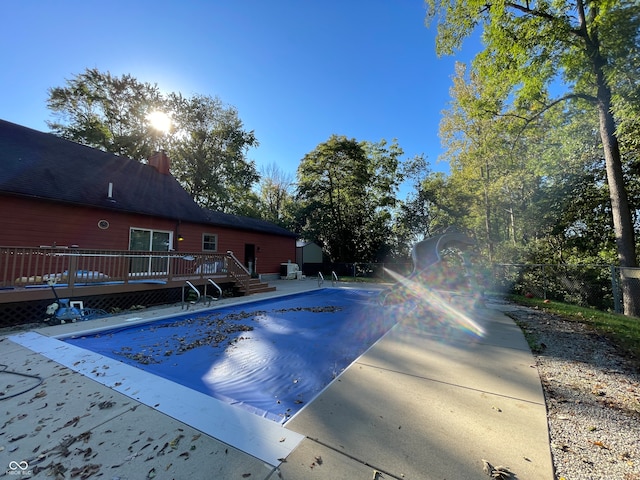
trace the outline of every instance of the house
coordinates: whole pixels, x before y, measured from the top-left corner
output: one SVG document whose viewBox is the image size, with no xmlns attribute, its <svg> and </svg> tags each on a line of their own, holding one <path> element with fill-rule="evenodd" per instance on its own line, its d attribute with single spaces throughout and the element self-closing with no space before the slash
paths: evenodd
<svg viewBox="0 0 640 480">
<path fill-rule="evenodd" d="M 0 230 L 0 247 L 17 247 L 106 251 L 164 252 L 164 267 L 148 256 L 129 266 L 129 274 L 168 269 L 167 258 L 178 253 L 197 255 L 225 255 L 231 250 L 235 259 L 244 265 L 250 274 L 278 276 L 281 263 L 295 257 L 296 234 L 269 222 L 206 210 L 198 206 L 170 173 L 170 160 L 164 152 L 156 153 L 144 164 L 134 160 L 78 144 L 59 137 L 0 120 L 0 207 L 2 226 Z M 31 270 L 19 273 L 28 282 L 42 273 Z M 0 287 L 13 285 L 17 279 L 0 279 Z"/>
<path fill-rule="evenodd" d="M 162 152 L 155 155 L 146 164 L 62 139 L 52 134 L 41 132 L 0 120 L 0 209 L 2 213 L 2 228 L 0 232 L 0 246 L 71 246 L 84 249 L 213 252 L 232 251 L 253 272 L 260 274 L 278 273 L 280 263 L 295 256 L 295 234 L 270 222 L 205 210 L 198 206 L 170 173 L 168 156 Z"/>
</svg>

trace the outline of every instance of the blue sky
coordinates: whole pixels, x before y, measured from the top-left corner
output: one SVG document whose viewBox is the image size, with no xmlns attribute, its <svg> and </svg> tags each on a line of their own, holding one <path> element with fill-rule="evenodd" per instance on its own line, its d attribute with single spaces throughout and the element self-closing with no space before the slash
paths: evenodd
<svg viewBox="0 0 640 480">
<path fill-rule="evenodd" d="M 90 67 L 116 75 L 130 74 L 140 81 L 157 84 L 162 91 L 215 96 L 237 108 L 247 130 L 254 130 L 260 144 L 247 155 L 261 168 L 273 163 L 293 176 L 302 157 L 334 134 L 370 141 L 397 139 L 407 158 L 424 153 L 435 171 L 448 171 L 448 164 L 437 161 L 441 150 L 438 129 L 442 111 L 447 105 L 455 60 L 468 62 L 478 49 L 469 44 L 455 57 L 438 58 L 435 53 L 435 29 L 424 25 L 425 10 L 423 0 L 212 0 L 190 1 L 139 0 L 100 2 L 89 0 L 26 0 L 18 2 L 4 2 L 1 9 L 3 19 L 0 88 L 0 118 L 47 132 L 46 120 L 53 119 L 46 107 L 47 89 L 64 85 L 66 80 Z"/>
</svg>

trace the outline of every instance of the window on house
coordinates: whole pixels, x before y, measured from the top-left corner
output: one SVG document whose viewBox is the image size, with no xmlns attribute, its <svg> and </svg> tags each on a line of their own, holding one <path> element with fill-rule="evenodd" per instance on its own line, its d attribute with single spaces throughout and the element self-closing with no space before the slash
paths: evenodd
<svg viewBox="0 0 640 480">
<path fill-rule="evenodd" d="M 204 233 L 203 236 L 202 250 L 204 251 L 213 252 L 217 251 L 217 235 L 215 234 L 208 234 Z"/>
<path fill-rule="evenodd" d="M 169 251 L 172 241 L 172 232 L 154 230 L 137 228 L 130 228 L 129 250 L 138 251 L 163 252 Z M 130 274 L 165 274 L 168 270 L 168 256 L 150 255 L 148 256 L 131 257 L 130 262 Z"/>
</svg>

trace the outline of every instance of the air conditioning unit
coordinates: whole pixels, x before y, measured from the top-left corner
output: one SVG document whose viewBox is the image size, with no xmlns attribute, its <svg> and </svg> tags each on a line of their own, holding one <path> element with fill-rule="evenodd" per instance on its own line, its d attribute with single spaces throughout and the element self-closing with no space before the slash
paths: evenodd
<svg viewBox="0 0 640 480">
<path fill-rule="evenodd" d="M 289 262 L 287 263 L 281 263 L 280 274 L 280 279 L 297 279 L 297 272 L 300 270 L 298 264 Z"/>
</svg>

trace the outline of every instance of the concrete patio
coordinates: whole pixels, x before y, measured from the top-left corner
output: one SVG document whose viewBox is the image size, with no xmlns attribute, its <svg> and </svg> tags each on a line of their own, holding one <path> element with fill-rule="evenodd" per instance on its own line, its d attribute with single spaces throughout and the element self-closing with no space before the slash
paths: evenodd
<svg viewBox="0 0 640 480">
<path fill-rule="evenodd" d="M 487 334 L 473 342 L 463 335 L 443 335 L 403 321 L 365 353 L 317 397 L 283 426 L 232 406 L 222 407 L 212 400 L 147 374 L 141 375 L 118 365 L 70 348 L 53 337 L 92 328 L 128 324 L 151 317 L 181 312 L 180 307 L 167 307 L 90 321 L 16 333 L 0 338 L 1 363 L 7 366 L 0 373 L 0 476 L 11 478 L 201 479 L 477 479 L 489 478 L 483 470 L 483 460 L 508 467 L 518 480 L 554 479 L 549 443 L 545 403 L 534 360 L 519 328 L 502 312 L 512 307 L 504 304 L 488 304 L 480 316 Z M 319 288 L 316 280 L 272 281 L 278 291 L 221 301 L 220 306 Z"/>
</svg>

